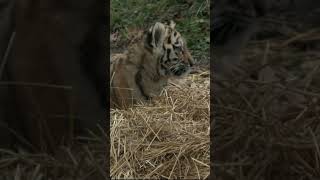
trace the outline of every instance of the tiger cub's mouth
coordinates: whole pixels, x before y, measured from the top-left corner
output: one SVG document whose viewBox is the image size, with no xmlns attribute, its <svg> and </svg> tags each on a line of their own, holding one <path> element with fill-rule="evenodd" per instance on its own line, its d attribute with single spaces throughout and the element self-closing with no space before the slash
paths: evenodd
<svg viewBox="0 0 320 180">
<path fill-rule="evenodd" d="M 173 67 L 170 68 L 170 70 L 174 76 L 181 77 L 179 76 L 184 76 L 189 74 L 191 70 L 191 65 L 187 64 L 180 64 L 178 65 L 177 65 Z"/>
</svg>

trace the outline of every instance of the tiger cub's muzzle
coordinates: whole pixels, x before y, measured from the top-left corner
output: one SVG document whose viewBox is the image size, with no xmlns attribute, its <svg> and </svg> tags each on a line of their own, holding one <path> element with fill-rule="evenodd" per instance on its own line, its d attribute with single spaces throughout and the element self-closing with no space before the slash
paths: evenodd
<svg viewBox="0 0 320 180">
<path fill-rule="evenodd" d="M 170 68 L 170 70 L 173 74 L 173 75 L 177 76 L 181 76 L 189 74 L 190 70 L 191 71 L 193 64 L 194 66 L 194 62 L 193 58 L 189 52 L 186 53 L 181 56 L 180 56 L 178 61 L 181 62 L 177 64 Z"/>
</svg>

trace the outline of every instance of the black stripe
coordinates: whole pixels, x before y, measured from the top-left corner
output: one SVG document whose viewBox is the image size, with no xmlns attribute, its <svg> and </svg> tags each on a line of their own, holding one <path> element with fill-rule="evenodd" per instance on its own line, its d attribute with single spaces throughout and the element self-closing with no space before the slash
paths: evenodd
<svg viewBox="0 0 320 180">
<path fill-rule="evenodd" d="M 180 47 L 174 46 L 173 47 L 174 51 L 176 56 L 179 56 L 179 53 L 182 52 L 182 48 L 179 46 Z"/>
<path fill-rule="evenodd" d="M 168 75 L 168 71 L 167 68 L 162 64 L 166 62 L 163 62 L 163 58 L 165 57 L 165 53 L 164 56 L 163 54 L 160 60 L 160 68 L 165 70 L 165 74 Z M 158 73 L 160 77 L 160 73 L 158 68 Z M 156 67 L 159 67 L 159 63 L 158 61 L 158 66 Z"/>
<path fill-rule="evenodd" d="M 141 82 L 142 79 L 141 70 L 139 70 L 136 75 L 135 78 L 136 83 L 142 95 L 144 96 L 145 100 L 149 100 L 150 98 L 145 92 L 143 88 L 143 85 L 141 84 L 142 80 Z"/>
<path fill-rule="evenodd" d="M 160 62 L 163 63 L 164 61 L 165 54 L 161 56 Z"/>
<path fill-rule="evenodd" d="M 171 52 L 171 49 L 167 49 L 167 60 L 170 60 L 170 56 L 169 56 Z"/>
<path fill-rule="evenodd" d="M 157 67 L 161 66 L 160 65 L 160 62 L 162 64 L 161 60 L 162 62 L 162 59 L 163 55 L 160 60 L 159 62 L 159 58 L 157 61 Z M 156 68 L 157 70 L 157 74 L 160 78 L 160 68 Z"/>
<path fill-rule="evenodd" d="M 166 54 L 167 51 L 166 50 L 165 46 L 163 44 L 163 48 L 164 52 L 162 56 L 161 57 L 161 63 L 165 62 L 164 61 L 164 58 Z"/>
</svg>

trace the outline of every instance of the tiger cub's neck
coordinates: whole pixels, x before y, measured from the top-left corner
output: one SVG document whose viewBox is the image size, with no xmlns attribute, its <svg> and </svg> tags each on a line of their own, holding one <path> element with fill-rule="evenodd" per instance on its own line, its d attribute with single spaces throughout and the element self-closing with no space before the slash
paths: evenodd
<svg viewBox="0 0 320 180">
<path fill-rule="evenodd" d="M 133 47 L 134 48 L 129 49 L 129 58 L 136 65 L 138 70 L 136 74 L 135 75 L 135 80 L 138 86 L 138 88 L 141 94 L 147 98 L 159 95 L 168 81 L 168 77 L 160 75 L 159 68 L 160 64 L 158 63 L 158 59 L 157 55 L 155 55 L 147 49 L 145 48 L 143 44 L 138 44 Z"/>
</svg>

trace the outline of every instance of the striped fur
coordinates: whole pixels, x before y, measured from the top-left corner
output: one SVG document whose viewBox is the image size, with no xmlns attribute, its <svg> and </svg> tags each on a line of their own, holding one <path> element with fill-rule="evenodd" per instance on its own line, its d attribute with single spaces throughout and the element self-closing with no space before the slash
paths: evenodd
<svg viewBox="0 0 320 180">
<path fill-rule="evenodd" d="M 186 43 L 179 32 L 175 30 L 175 24 L 172 20 L 169 24 L 165 24 L 157 22 L 146 32 L 142 41 L 130 47 L 128 51 L 122 54 L 116 54 L 111 57 L 110 82 L 110 100 L 111 108 L 126 108 L 140 101 L 145 101 L 150 99 L 155 96 L 159 95 L 161 91 L 167 83 L 169 78 L 180 77 L 188 74 L 193 64 L 193 59 L 187 48 Z"/>
</svg>

